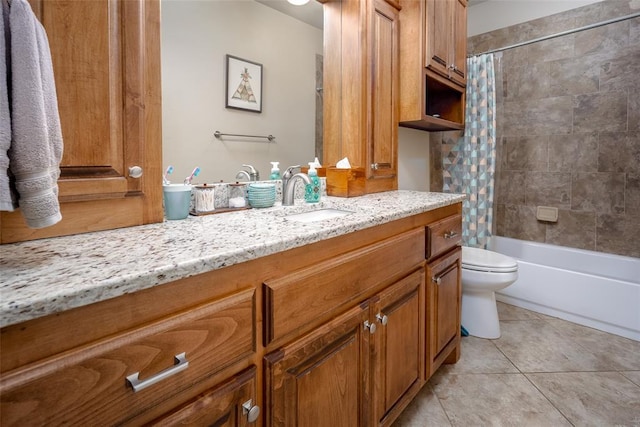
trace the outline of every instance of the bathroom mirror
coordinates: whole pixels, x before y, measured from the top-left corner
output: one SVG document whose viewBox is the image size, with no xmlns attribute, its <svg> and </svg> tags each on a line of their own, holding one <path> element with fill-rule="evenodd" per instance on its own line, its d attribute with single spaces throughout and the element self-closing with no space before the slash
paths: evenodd
<svg viewBox="0 0 640 427">
<path fill-rule="evenodd" d="M 268 179 L 272 161 L 278 161 L 282 172 L 289 165 L 300 164 L 304 165 L 316 157 L 316 132 L 322 121 L 322 73 L 323 34 L 321 29 L 294 18 L 264 4 L 275 0 L 254 1 L 218 0 L 191 1 L 185 0 L 161 0 L 162 45 L 163 168 L 173 165 L 174 172 L 168 177 L 171 182 L 182 182 L 197 165 L 201 171 L 193 183 L 234 182 L 242 164 L 251 164 L 259 171 L 261 179 Z M 262 65 L 262 112 L 225 108 L 225 55 L 231 55 Z M 322 4 L 311 2 L 303 7 L 315 8 L 315 13 L 322 13 Z M 258 137 L 213 136 L 216 131 L 225 134 L 254 135 Z M 229 76 L 230 85 L 240 82 L 240 76 Z M 262 136 L 275 136 L 272 142 Z"/>
</svg>

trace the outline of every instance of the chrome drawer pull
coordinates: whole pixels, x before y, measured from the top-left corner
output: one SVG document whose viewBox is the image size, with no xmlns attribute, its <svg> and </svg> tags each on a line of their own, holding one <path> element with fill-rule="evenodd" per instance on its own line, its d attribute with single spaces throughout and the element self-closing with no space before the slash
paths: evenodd
<svg viewBox="0 0 640 427">
<path fill-rule="evenodd" d="M 444 238 L 447 239 L 451 239 L 457 236 L 458 234 L 458 233 L 454 231 L 444 232 Z"/>
<path fill-rule="evenodd" d="M 441 276 L 433 276 L 432 278 L 432 282 L 437 284 L 438 285 L 442 284 L 441 283 Z"/>
<path fill-rule="evenodd" d="M 186 359 L 186 354 L 184 352 L 174 356 L 175 360 L 175 365 L 162 371 L 155 375 L 145 380 L 139 381 L 139 371 L 126 377 L 126 379 L 135 392 L 142 390 L 167 378 L 175 374 L 184 370 L 188 367 L 189 363 Z"/>
</svg>

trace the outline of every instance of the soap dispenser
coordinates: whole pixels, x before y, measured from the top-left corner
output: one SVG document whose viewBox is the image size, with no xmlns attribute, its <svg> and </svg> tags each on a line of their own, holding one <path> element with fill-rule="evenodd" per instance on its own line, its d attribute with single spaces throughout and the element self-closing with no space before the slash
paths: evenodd
<svg viewBox="0 0 640 427">
<path fill-rule="evenodd" d="M 321 191 L 321 184 L 316 171 L 315 166 L 315 162 L 309 162 L 309 166 L 308 175 L 311 183 L 306 185 L 305 190 L 305 201 L 308 203 L 316 203 L 320 201 Z"/>
<path fill-rule="evenodd" d="M 270 177 L 270 180 L 277 180 L 281 179 L 281 176 L 279 168 L 279 162 L 270 162 L 272 166 Z"/>
</svg>

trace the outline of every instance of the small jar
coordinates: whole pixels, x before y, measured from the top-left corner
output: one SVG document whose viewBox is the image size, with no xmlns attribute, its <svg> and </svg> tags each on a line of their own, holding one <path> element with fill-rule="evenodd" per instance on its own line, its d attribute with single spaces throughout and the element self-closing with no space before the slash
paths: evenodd
<svg viewBox="0 0 640 427">
<path fill-rule="evenodd" d="M 237 182 L 234 184 L 229 184 L 229 208 L 242 208 L 247 206 L 246 184 Z"/>
<path fill-rule="evenodd" d="M 194 208 L 196 214 L 204 214 L 209 213 L 214 211 L 215 209 L 214 186 L 210 186 L 205 183 L 205 184 L 194 187 Z"/>
</svg>

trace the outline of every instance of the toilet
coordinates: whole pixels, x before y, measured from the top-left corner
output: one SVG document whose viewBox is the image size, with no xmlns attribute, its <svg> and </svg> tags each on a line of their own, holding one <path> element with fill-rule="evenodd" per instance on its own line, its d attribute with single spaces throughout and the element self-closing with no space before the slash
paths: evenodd
<svg viewBox="0 0 640 427">
<path fill-rule="evenodd" d="M 495 291 L 503 289 L 515 282 L 518 277 L 518 267 L 516 259 L 491 251 L 477 248 L 462 247 L 462 325 L 470 335 L 482 338 L 496 339 L 501 336 L 495 296 Z"/>
</svg>

